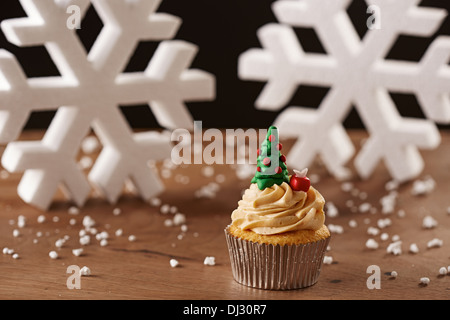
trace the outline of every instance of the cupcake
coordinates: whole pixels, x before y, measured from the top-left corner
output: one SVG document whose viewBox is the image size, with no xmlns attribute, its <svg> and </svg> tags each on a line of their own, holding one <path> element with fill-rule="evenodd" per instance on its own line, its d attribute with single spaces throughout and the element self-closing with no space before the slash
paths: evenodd
<svg viewBox="0 0 450 320">
<path fill-rule="evenodd" d="M 226 237 L 234 279 L 241 284 L 256 288 L 276 290 L 298 289 L 310 286 L 317 282 L 323 261 L 323 257 L 330 239 L 330 232 L 324 224 L 325 219 L 324 208 L 325 201 L 323 197 L 315 188 L 310 185 L 310 180 L 306 177 L 307 169 L 300 171 L 294 170 L 294 174 L 290 176 L 285 163 L 287 158 L 281 154 L 282 147 L 278 139 L 278 129 L 273 126 L 268 129 L 267 135 L 258 152 L 257 170 L 249 188 L 245 192 L 231 216 L 232 223 L 225 229 Z"/>
</svg>

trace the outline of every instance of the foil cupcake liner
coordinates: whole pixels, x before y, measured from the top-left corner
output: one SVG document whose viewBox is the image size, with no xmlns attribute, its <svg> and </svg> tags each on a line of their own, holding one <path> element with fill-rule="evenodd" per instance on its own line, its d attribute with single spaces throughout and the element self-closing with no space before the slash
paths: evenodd
<svg viewBox="0 0 450 320">
<path fill-rule="evenodd" d="M 225 234 L 229 252 L 232 272 L 234 278 L 238 283 L 255 288 L 271 290 L 287 290 L 304 288 L 315 284 L 318 280 L 323 262 L 323 257 L 331 237 L 315 242 L 306 244 L 281 246 L 277 245 L 255 243 L 230 235 L 228 226 L 225 230 Z"/>
</svg>

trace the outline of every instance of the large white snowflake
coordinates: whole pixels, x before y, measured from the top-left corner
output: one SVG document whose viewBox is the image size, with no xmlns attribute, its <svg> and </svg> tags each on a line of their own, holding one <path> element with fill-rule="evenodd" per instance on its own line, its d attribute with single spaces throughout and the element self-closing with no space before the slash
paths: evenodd
<svg viewBox="0 0 450 320">
<path fill-rule="evenodd" d="M 272 23 L 262 27 L 257 34 L 264 49 L 250 49 L 240 57 L 239 72 L 240 78 L 268 82 L 256 102 L 256 108 L 277 111 L 289 102 L 299 85 L 304 84 L 331 88 L 317 110 L 298 107 L 289 107 L 279 115 L 275 122 L 284 135 L 299 138 L 289 154 L 290 162 L 299 167 L 306 167 L 319 155 L 331 173 L 338 178 L 346 178 L 350 171 L 344 166 L 356 152 L 342 124 L 354 104 L 370 135 L 355 159 L 355 167 L 362 178 L 369 177 L 378 163 L 383 159 L 392 177 L 400 182 L 415 178 L 422 171 L 424 164 L 418 149 L 436 148 L 440 143 L 440 134 L 434 122 L 450 123 L 450 68 L 447 64 L 450 58 L 450 38 L 442 36 L 436 39 L 419 62 L 389 61 L 385 57 L 399 35 L 430 36 L 437 30 L 446 15 L 445 10 L 417 6 L 421 0 L 366 0 L 367 5 L 377 5 L 381 14 L 381 29 L 368 30 L 363 39 L 359 38 L 346 11 L 352 0 L 281 0 L 274 3 L 272 8 L 280 24 Z M 402 118 L 388 92 L 416 94 L 427 119 Z M 314 28 L 327 54 L 305 53 L 292 27 Z"/>
<path fill-rule="evenodd" d="M 159 124 L 164 128 L 191 127 L 193 122 L 184 102 L 213 99 L 214 95 L 214 77 L 206 72 L 188 68 L 196 53 L 197 47 L 183 41 L 161 41 L 145 72 L 123 73 L 125 68 L 139 41 L 152 40 L 159 41 L 173 38 L 182 20 L 170 14 L 154 13 L 162 0 L 19 0 L 28 17 L 3 21 L 1 27 L 8 40 L 18 46 L 44 45 L 60 72 L 60 77 L 27 78 L 14 56 L 5 50 L 0 50 L 0 143 L 9 143 L 2 157 L 2 164 L 9 172 L 25 172 L 18 188 L 18 193 L 25 201 L 43 209 L 48 208 L 59 186 L 63 187 L 69 197 L 79 206 L 83 205 L 91 190 L 90 182 L 101 191 L 110 202 L 115 202 L 121 194 L 125 181 L 131 180 L 142 197 L 147 200 L 162 190 L 163 186 L 158 177 L 147 165 L 149 159 L 159 160 L 170 156 L 170 139 L 154 131 L 134 133 L 118 107 L 148 103 Z M 69 6 L 78 6 L 82 18 L 91 4 L 105 25 L 90 52 L 86 51 L 75 31 L 67 27 Z M 31 112 L 41 110 L 58 110 L 42 141 L 15 141 L 21 132 Z M 92 128 L 100 140 L 103 148 L 87 179 L 75 162 L 82 141 Z"/>
</svg>

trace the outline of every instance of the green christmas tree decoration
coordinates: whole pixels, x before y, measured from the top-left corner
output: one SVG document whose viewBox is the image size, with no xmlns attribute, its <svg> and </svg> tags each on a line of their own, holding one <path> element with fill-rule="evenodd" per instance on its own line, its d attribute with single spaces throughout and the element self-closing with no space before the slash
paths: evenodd
<svg viewBox="0 0 450 320">
<path fill-rule="evenodd" d="M 280 185 L 284 182 L 289 183 L 289 179 L 285 156 L 281 154 L 282 145 L 279 142 L 278 130 L 275 126 L 271 126 L 268 130 L 265 140 L 261 143 L 261 147 L 258 151 L 257 166 L 257 170 L 255 175 L 251 181 L 252 183 L 256 183 L 259 189 L 263 190 L 266 188 L 271 187 L 275 184 Z"/>
</svg>

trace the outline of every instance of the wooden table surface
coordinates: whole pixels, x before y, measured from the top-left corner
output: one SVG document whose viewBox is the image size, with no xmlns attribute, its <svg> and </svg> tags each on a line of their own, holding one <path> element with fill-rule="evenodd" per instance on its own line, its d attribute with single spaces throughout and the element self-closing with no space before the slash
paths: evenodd
<svg viewBox="0 0 450 320">
<path fill-rule="evenodd" d="M 437 184 L 432 193 L 421 196 L 411 195 L 413 181 L 399 186 L 395 212 L 387 215 L 381 213 L 380 199 L 389 193 L 384 186 L 391 179 L 381 163 L 370 180 L 351 179 L 353 191 L 342 191 L 342 183 L 329 176 L 319 163 L 310 168 L 310 173 L 320 180 L 313 184 L 324 196 L 327 201 L 335 204 L 339 213 L 337 217 L 327 217 L 326 224 L 343 227 L 343 233 L 333 233 L 329 250 L 326 255 L 332 257 L 333 263 L 324 265 L 318 283 L 306 289 L 287 291 L 268 291 L 244 287 L 233 280 L 223 230 L 230 221 L 230 214 L 236 207 L 242 191 L 249 186 L 251 176 L 243 178 L 237 174 L 240 167 L 231 165 L 216 165 L 208 172 L 205 165 L 192 165 L 169 168 L 161 164 L 156 165 L 160 172 L 164 171 L 166 190 L 159 197 L 161 204 L 157 206 L 147 203 L 126 191 L 118 203 L 113 205 L 93 195 L 78 215 L 68 214 L 70 206 L 59 193 L 49 212 L 42 212 L 24 203 L 15 193 L 21 174 L 2 174 L 0 181 L 0 248 L 11 248 L 20 255 L 18 260 L 7 254 L 0 254 L 0 299 L 112 299 L 231 300 L 250 299 L 254 300 L 349 299 L 448 299 L 450 295 L 450 275 L 439 276 L 439 268 L 450 266 L 450 215 L 447 211 L 450 204 L 450 134 L 442 131 L 443 141 L 437 150 L 421 151 L 427 165 L 420 179 L 430 175 Z M 103 246 L 93 237 L 89 245 L 81 246 L 78 240 L 83 218 L 88 215 L 95 220 L 98 232 L 105 231 L 109 233 L 108 245 Z M 68 290 L 66 283 L 68 278 L 67 268 L 72 265 L 90 267 L 92 276 L 81 278 L 81 289 Z M 172 213 L 162 214 L 161 207 L 166 204 L 185 214 L 187 230 L 182 231 L 180 226 L 166 227 L 165 221 L 174 217 Z M 371 265 L 379 266 L 381 272 L 380 289 L 368 289 L 366 280 L 373 274 L 366 271 Z M 394 235 L 402 241 L 402 253 L 397 256 L 386 251 Z M 368 235 L 368 228 L 377 226 L 378 220 L 389 218 L 392 224 L 382 229 L 378 235 Z M 216 182 L 213 197 L 198 197 L 199 191 L 212 182 Z M 435 228 L 426 229 L 422 227 L 423 217 L 431 215 L 439 223 Z M 435 248 L 427 248 L 427 242 L 435 238 L 442 240 L 443 246 Z M 366 248 L 365 243 L 371 237 L 379 243 L 379 248 L 374 250 Z M 360 212 L 359 205 L 368 202 L 377 212 Z M 356 146 L 366 135 L 362 132 L 352 132 Z M 411 243 L 417 243 L 420 252 L 415 254 L 407 252 Z M 204 259 L 209 256 L 215 257 L 216 264 L 212 266 L 204 265 Z M 18 215 L 26 217 L 26 227 L 18 228 Z M 55 242 L 66 236 L 70 237 L 60 249 L 56 247 Z M 75 257 L 71 249 L 84 248 L 83 256 Z M 58 259 L 49 259 L 49 251 L 58 251 Z M 169 263 L 172 258 L 179 261 L 178 267 L 172 268 Z M 37 138 L 40 133 L 30 132 L 24 138 Z M 419 284 L 422 277 L 429 277 L 429 285 Z M 286 150 L 292 145 L 292 141 L 283 141 Z M 41 214 L 47 219 L 42 224 L 37 221 Z M 129 242 L 128 235 L 135 235 L 137 241 Z M 123 235 L 115 236 L 116 229 L 123 229 Z M 390 277 L 391 270 L 399 274 L 396 279 Z M 351 219 L 357 223 L 356 227 L 348 226 Z M 390 239 L 382 240 L 381 233 L 386 233 Z M 20 236 L 12 236 L 15 229 L 19 230 Z M 120 214 L 113 214 L 115 208 L 120 208 Z M 404 218 L 397 214 L 401 209 L 405 214 Z"/>
</svg>

